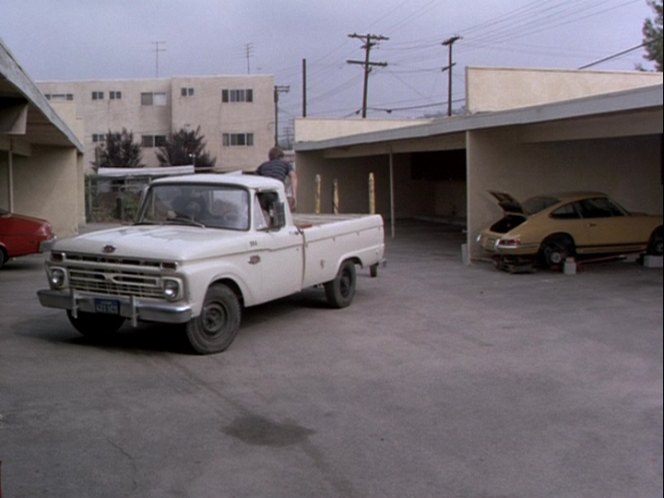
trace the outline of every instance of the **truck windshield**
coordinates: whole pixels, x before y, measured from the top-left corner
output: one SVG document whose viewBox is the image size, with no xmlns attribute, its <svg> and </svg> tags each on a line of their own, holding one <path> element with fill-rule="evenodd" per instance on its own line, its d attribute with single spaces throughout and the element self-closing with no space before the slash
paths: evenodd
<svg viewBox="0 0 664 498">
<path fill-rule="evenodd" d="M 195 184 L 163 184 L 151 186 L 144 200 L 137 222 L 141 224 L 188 224 L 213 228 L 237 230 L 249 230 L 249 192 L 242 188 L 235 186 Z"/>
</svg>

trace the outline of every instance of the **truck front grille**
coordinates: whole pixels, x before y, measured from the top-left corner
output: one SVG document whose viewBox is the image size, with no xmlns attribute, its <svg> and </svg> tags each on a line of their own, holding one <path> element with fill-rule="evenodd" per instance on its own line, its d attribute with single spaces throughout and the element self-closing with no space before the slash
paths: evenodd
<svg viewBox="0 0 664 498">
<path fill-rule="evenodd" d="M 69 267 L 69 283 L 72 289 L 84 292 L 90 292 L 102 294 L 156 298 L 163 298 L 160 277 L 153 275 L 149 275 L 138 272 L 120 271 L 115 271 L 107 269 L 94 269 Z"/>
</svg>

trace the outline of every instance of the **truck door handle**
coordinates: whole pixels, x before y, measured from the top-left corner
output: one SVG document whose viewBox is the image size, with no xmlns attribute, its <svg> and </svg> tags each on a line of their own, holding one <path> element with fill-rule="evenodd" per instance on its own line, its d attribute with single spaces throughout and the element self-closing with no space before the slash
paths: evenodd
<svg viewBox="0 0 664 498">
<path fill-rule="evenodd" d="M 261 259 L 259 255 L 253 255 L 249 257 L 249 264 L 254 265 L 260 263 Z"/>
</svg>

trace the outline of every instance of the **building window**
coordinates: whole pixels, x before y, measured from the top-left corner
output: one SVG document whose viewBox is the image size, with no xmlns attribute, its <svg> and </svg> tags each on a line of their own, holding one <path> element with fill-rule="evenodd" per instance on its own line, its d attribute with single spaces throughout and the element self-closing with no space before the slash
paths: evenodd
<svg viewBox="0 0 664 498">
<path fill-rule="evenodd" d="M 254 146 L 254 137 L 253 133 L 224 133 L 222 137 L 223 139 L 223 146 Z"/>
<path fill-rule="evenodd" d="M 73 101 L 74 99 L 73 94 L 69 93 L 65 93 L 67 94 L 44 94 L 47 99 L 47 100 L 54 101 Z"/>
<path fill-rule="evenodd" d="M 141 135 L 141 143 L 142 147 L 151 148 L 158 147 L 162 147 L 166 145 L 166 135 Z"/>
<path fill-rule="evenodd" d="M 92 134 L 92 142 L 94 143 L 98 143 L 105 142 L 106 140 L 106 134 L 102 134 L 96 133 L 94 134 Z"/>
<path fill-rule="evenodd" d="M 194 89 L 190 87 L 182 87 L 181 90 L 181 95 L 182 97 L 193 96 L 194 94 Z"/>
<path fill-rule="evenodd" d="M 222 89 L 222 103 L 249 102 L 253 102 L 253 89 Z"/>
<path fill-rule="evenodd" d="M 122 92 L 120 91 L 110 91 L 109 94 L 109 98 L 112 100 L 120 100 L 122 97 Z"/>
<path fill-rule="evenodd" d="M 104 98 L 104 92 L 100 91 L 93 91 L 92 94 L 92 100 L 103 100 Z"/>
<path fill-rule="evenodd" d="M 145 93 L 141 93 L 141 105 L 148 106 L 167 106 L 167 100 L 166 93 L 158 92 L 147 92 Z"/>
</svg>

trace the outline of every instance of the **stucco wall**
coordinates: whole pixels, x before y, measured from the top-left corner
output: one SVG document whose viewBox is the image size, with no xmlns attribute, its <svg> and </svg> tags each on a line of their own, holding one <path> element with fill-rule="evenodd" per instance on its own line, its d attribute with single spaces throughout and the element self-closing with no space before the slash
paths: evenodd
<svg viewBox="0 0 664 498">
<path fill-rule="evenodd" d="M 539 194 L 561 191 L 587 190 L 604 191 L 629 210 L 662 214 L 661 156 L 660 137 L 656 135 L 637 137 L 525 144 L 514 142 L 512 133 L 507 131 L 469 132 L 468 145 L 468 201 L 472 208 L 469 212 L 468 223 L 468 241 L 473 258 L 479 256 L 479 251 L 474 241 L 480 230 L 501 216 L 502 212 L 487 190 L 504 190 L 520 200 Z"/>
<path fill-rule="evenodd" d="M 355 118 L 351 119 L 313 118 L 295 118 L 295 136 L 297 142 L 316 141 L 364 133 L 399 128 L 421 124 L 426 124 L 433 120 L 427 119 L 396 119 L 392 120 L 366 119 Z"/>
<path fill-rule="evenodd" d="M 662 84 L 663 80 L 662 73 L 648 72 L 589 71 L 537 69 L 492 68 L 466 67 L 466 90 L 467 108 L 470 113 L 505 110 L 561 101 Z"/>
<path fill-rule="evenodd" d="M 58 237 L 65 237 L 76 233 L 82 217 L 81 208 L 81 200 L 82 178 L 78 173 L 77 155 L 74 148 L 39 147 L 35 145 L 32 149 L 32 155 L 28 157 L 15 156 L 13 161 L 14 167 L 14 202 L 15 212 L 34 216 L 46 219 L 51 222 Z"/>
<path fill-rule="evenodd" d="M 464 219 L 467 214 L 467 202 L 466 181 L 452 180 L 448 181 L 435 182 L 435 203 L 434 216 L 453 219 Z"/>
</svg>

